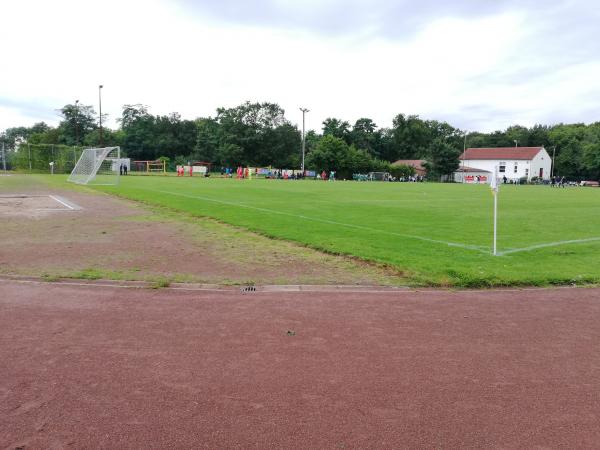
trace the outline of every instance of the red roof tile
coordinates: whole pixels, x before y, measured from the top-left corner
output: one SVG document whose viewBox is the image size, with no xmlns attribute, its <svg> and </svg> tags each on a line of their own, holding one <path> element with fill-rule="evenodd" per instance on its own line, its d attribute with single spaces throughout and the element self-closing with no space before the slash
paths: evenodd
<svg viewBox="0 0 600 450">
<path fill-rule="evenodd" d="M 460 160 L 532 160 L 544 147 L 504 147 L 502 148 L 469 148 L 461 155 Z"/>
</svg>

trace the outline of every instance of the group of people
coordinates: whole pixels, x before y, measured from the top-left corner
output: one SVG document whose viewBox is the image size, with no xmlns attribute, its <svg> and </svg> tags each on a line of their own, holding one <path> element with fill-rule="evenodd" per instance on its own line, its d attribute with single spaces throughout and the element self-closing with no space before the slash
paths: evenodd
<svg viewBox="0 0 600 450">
<path fill-rule="evenodd" d="M 120 175 L 127 175 L 128 173 L 128 168 L 126 164 L 125 163 L 121 163 L 119 171 L 120 173 Z"/>
<path fill-rule="evenodd" d="M 236 170 L 236 179 L 251 179 L 252 175 L 252 170 L 248 167 L 238 166 Z M 221 176 L 225 178 L 233 178 L 233 169 L 228 167 L 222 167 L 221 170 Z"/>
<path fill-rule="evenodd" d="M 267 171 L 264 170 L 260 172 L 267 179 L 299 180 L 305 178 L 306 174 L 300 171 L 277 170 L 269 170 Z M 258 169 L 252 169 L 248 167 L 239 166 L 236 170 L 236 179 L 251 179 L 253 175 L 257 177 L 259 173 Z M 233 169 L 228 167 L 221 167 L 221 176 L 225 178 L 233 178 Z"/>
<path fill-rule="evenodd" d="M 269 170 L 265 175 L 265 178 L 270 179 L 299 180 L 305 178 L 305 173 L 298 171 L 277 170 L 273 171 Z"/>
<path fill-rule="evenodd" d="M 252 175 L 252 172 L 249 167 L 246 167 L 238 166 L 237 171 L 236 169 L 237 179 L 251 179 Z"/>
<path fill-rule="evenodd" d="M 325 181 L 335 181 L 336 173 L 337 172 L 332 170 L 328 174 L 324 169 L 321 174 L 317 174 L 317 179 L 319 179 Z"/>
<path fill-rule="evenodd" d="M 521 184 L 521 180 L 520 178 L 512 179 L 508 179 L 505 174 L 502 179 L 503 184 Z"/>
<path fill-rule="evenodd" d="M 563 176 L 561 177 L 557 176 L 553 176 L 552 178 L 551 176 L 550 183 L 551 187 L 564 188 L 566 183 L 565 181 L 565 177 Z"/>
<path fill-rule="evenodd" d="M 185 167 L 183 166 L 177 166 L 177 176 L 180 177 L 184 177 L 185 175 Z M 189 172 L 190 176 L 192 176 L 193 170 L 191 166 L 189 166 Z"/>
<path fill-rule="evenodd" d="M 413 176 L 394 178 L 395 177 L 390 177 L 389 181 L 410 182 L 422 182 L 424 181 L 424 177 L 420 175 L 413 175 Z"/>
</svg>

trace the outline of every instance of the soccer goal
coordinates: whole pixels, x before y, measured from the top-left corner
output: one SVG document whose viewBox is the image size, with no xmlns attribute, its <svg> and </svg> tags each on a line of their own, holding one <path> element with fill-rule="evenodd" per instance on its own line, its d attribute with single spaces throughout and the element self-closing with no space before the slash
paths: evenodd
<svg viewBox="0 0 600 450">
<path fill-rule="evenodd" d="M 69 182 L 80 184 L 111 185 L 115 185 L 119 183 L 120 167 L 120 147 L 106 147 L 104 148 L 94 148 L 84 149 L 68 179 Z"/>
</svg>

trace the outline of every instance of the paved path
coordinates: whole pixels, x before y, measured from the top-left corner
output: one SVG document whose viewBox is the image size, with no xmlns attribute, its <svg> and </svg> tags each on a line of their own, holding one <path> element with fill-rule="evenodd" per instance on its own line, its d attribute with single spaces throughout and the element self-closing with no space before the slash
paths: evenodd
<svg viewBox="0 0 600 450">
<path fill-rule="evenodd" d="M 597 448 L 600 438 L 600 289 L 571 289 L 481 292 L 313 293 L 252 293 L 131 289 L 4 281 L 0 285 L 0 448 L 211 448 L 483 448 Z"/>
</svg>

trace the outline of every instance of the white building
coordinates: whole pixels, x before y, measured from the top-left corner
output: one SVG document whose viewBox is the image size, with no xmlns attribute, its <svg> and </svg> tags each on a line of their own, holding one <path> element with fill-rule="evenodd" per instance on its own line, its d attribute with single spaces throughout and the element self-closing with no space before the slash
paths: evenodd
<svg viewBox="0 0 600 450">
<path fill-rule="evenodd" d="M 481 176 L 479 180 L 489 183 L 497 166 L 499 180 L 505 177 L 510 181 L 524 178 L 530 181 L 534 176 L 546 180 L 550 178 L 552 163 L 551 158 L 544 147 L 506 147 L 504 148 L 469 148 L 460 156 L 460 166 L 454 175 L 455 182 L 477 182 L 477 175 Z"/>
</svg>

